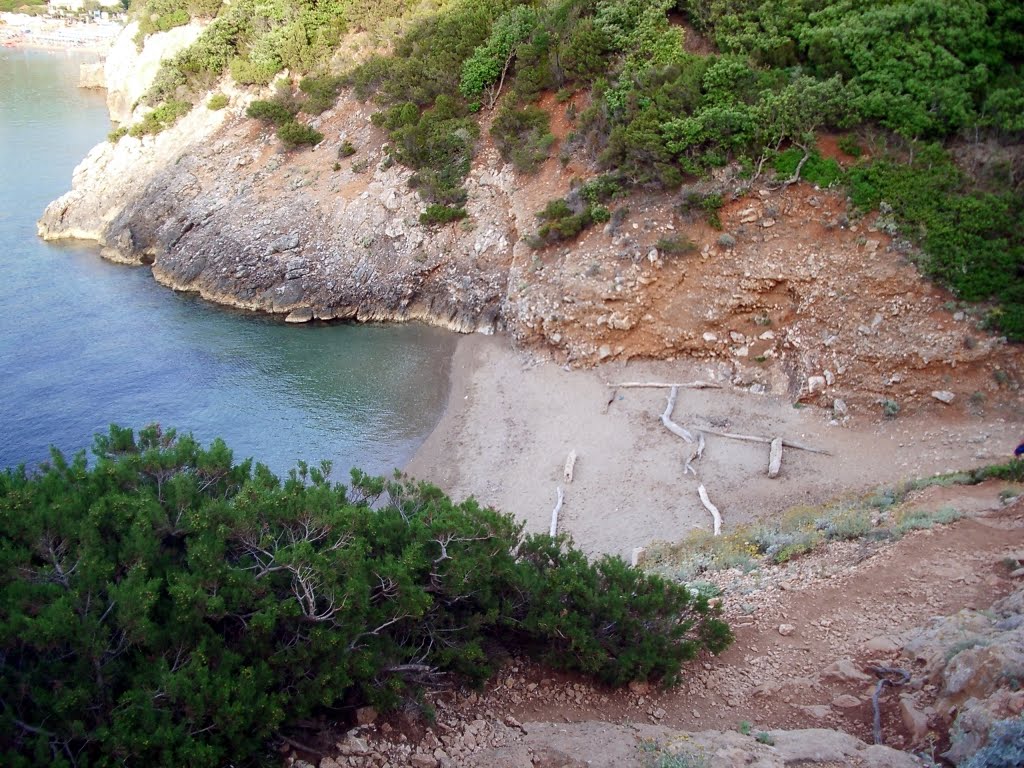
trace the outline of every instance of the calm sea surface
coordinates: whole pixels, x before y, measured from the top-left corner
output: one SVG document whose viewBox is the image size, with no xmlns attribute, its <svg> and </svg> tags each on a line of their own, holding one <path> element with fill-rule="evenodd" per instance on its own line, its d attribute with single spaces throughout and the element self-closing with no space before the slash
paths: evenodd
<svg viewBox="0 0 1024 768">
<path fill-rule="evenodd" d="M 269 318 L 225 310 L 156 285 L 147 268 L 131 268 L 103 262 L 90 244 L 53 245 L 37 240 L 34 223 L 47 204 L 69 188 L 73 168 L 110 129 L 102 95 L 75 87 L 82 55 L 36 53 L 0 48 L 0 468 L 47 459 L 51 444 L 67 454 L 92 446 L 92 436 L 112 423 L 136 428 L 152 422 L 190 432 L 205 443 L 220 435 L 234 450 L 236 459 L 254 456 L 282 474 L 299 460 L 335 462 L 334 479 L 345 481 L 350 466 L 385 474 L 406 461 L 430 432 L 443 410 L 454 335 L 422 326 L 288 326 Z"/>
</svg>

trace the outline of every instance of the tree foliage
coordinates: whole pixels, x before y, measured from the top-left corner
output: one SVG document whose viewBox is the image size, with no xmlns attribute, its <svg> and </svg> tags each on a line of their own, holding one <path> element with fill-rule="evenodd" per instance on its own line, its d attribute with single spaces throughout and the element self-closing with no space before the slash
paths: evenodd
<svg viewBox="0 0 1024 768">
<path fill-rule="evenodd" d="M 519 4 L 497 18 L 485 43 L 475 49 L 472 55 L 463 62 L 459 90 L 462 96 L 470 100 L 478 98 L 485 89 L 490 89 L 489 107 L 495 103 L 501 83 L 520 45 L 532 36 L 537 24 L 537 14 L 534 8 Z"/>
<path fill-rule="evenodd" d="M 150 426 L 138 433 L 114 427 L 96 439 L 92 467 L 83 453 L 68 461 L 58 453 L 40 471 L 5 470 L 0 479 L 0 754 L 9 766 L 146 764 L 208 766 L 253 763 L 288 724 L 367 702 L 392 705 L 411 687 L 453 675 L 468 681 L 483 681 L 493 670 L 487 648 L 498 640 L 616 684 L 633 679 L 677 679 L 681 664 L 705 649 L 718 652 L 730 642 L 729 630 L 706 600 L 608 557 L 591 564 L 563 539 L 523 537 L 520 523 L 469 500 L 457 505 L 430 485 L 383 481 L 354 472 L 349 488 L 329 482 L 329 466 L 300 465 L 282 481 L 258 464 L 236 462 L 221 440 L 204 449 L 194 439 Z"/>
</svg>

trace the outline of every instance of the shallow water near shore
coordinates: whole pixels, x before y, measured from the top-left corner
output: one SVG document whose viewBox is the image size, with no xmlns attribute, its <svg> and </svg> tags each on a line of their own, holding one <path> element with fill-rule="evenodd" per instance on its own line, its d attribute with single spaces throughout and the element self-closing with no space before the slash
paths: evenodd
<svg viewBox="0 0 1024 768">
<path fill-rule="evenodd" d="M 350 466 L 381 474 L 403 465 L 431 431 L 445 406 L 454 334 L 416 324 L 403 326 L 286 325 L 278 319 L 225 310 L 155 284 L 148 268 L 130 268 L 102 261 L 91 243 L 51 245 L 36 238 L 35 221 L 47 204 L 69 188 L 72 169 L 110 129 L 102 92 L 77 89 L 78 65 L 95 59 L 81 55 L 0 49 L 0 467 L 45 461 L 51 444 L 67 454 L 90 447 L 93 435 L 116 423 L 137 428 L 153 422 L 191 432 L 203 442 L 223 436 L 238 460 L 252 455 L 282 474 L 301 459 L 314 463 L 326 458 L 334 463 L 333 479 L 345 481 Z"/>
</svg>

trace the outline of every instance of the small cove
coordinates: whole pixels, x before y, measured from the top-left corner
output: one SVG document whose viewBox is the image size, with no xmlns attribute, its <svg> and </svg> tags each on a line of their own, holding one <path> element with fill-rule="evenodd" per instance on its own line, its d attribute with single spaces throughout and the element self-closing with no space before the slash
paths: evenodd
<svg viewBox="0 0 1024 768">
<path fill-rule="evenodd" d="M 421 325 L 329 325 L 287 326 L 279 319 L 225 310 L 155 284 L 147 268 L 130 268 L 104 262 L 90 243 L 48 244 L 35 237 L 35 221 L 46 205 L 69 188 L 73 168 L 110 129 L 102 93 L 77 89 L 78 68 L 89 56 L 0 49 L 0 398 L 0 467 L 45 461 L 51 444 L 67 454 L 90 447 L 93 435 L 113 422 L 137 428 L 153 422 L 191 432 L 203 442 L 222 436 L 239 459 L 254 456 L 280 475 L 301 460 L 334 462 L 334 479 L 345 481 L 349 466 L 383 474 L 403 465 L 431 431 L 444 408 L 455 335 Z"/>
</svg>

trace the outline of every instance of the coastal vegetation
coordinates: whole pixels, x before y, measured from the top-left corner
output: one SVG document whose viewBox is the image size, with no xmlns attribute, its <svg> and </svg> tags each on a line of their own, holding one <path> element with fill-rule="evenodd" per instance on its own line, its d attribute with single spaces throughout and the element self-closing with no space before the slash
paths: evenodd
<svg viewBox="0 0 1024 768">
<path fill-rule="evenodd" d="M 91 466 L 84 452 L 67 461 L 58 451 L 39 470 L 9 469 L 0 474 L 0 723 L 0 751 L 5 765 L 247 765 L 264 762 L 270 746 L 312 719 L 345 720 L 359 704 L 391 707 L 440 682 L 481 683 L 493 673 L 502 654 L 516 651 L 617 686 L 633 680 L 678 681 L 685 661 L 727 648 L 732 636 L 708 598 L 607 556 L 591 562 L 564 537 L 528 536 L 513 518 L 468 500 L 457 504 L 430 485 L 353 474 L 349 487 L 331 483 L 328 466 L 298 465 L 283 481 L 252 461 L 237 462 L 219 439 L 205 449 L 192 438 L 153 426 L 138 432 L 114 427 L 96 438 Z"/>
<path fill-rule="evenodd" d="M 892 234 L 920 246 L 920 269 L 970 301 L 991 301 L 989 324 L 1015 340 L 1024 340 L 1024 156 L 1024 10 L 1010 0 L 906 0 L 765 2 L 710 0 L 443 0 L 427 12 L 407 0 L 378 4 L 363 0 L 336 0 L 311 6 L 291 0 L 240 0 L 229 5 L 178 0 L 149 0 L 140 6 L 150 19 L 216 16 L 196 43 L 166 64 L 146 99 L 153 105 L 196 98 L 227 70 L 242 84 L 264 85 L 285 69 L 300 84 L 304 113 L 317 114 L 330 106 L 344 84 L 379 107 L 375 120 L 387 133 L 392 160 L 415 170 L 412 183 L 435 212 L 425 223 L 438 223 L 437 206 L 460 211 L 466 204 L 465 180 L 480 134 L 480 114 L 495 110 L 489 131 L 503 157 L 525 175 L 535 171 L 554 147 L 549 110 L 538 106 L 542 95 L 555 92 L 573 128 L 558 150 L 563 163 L 574 157 L 625 189 L 671 190 L 732 163 L 751 178 L 762 174 L 846 187 L 858 212 L 891 207 Z M 544 211 L 532 241 L 539 245 L 573 238 L 604 217 L 603 209 L 579 199 L 556 201 Z M 839 132 L 851 159 L 848 173 L 815 150 L 821 131 Z M 363 50 L 358 57 L 334 55 L 348 35 L 357 35 Z"/>
<path fill-rule="evenodd" d="M 0 12 L 9 13 L 38 14 L 43 12 L 47 9 L 47 4 L 46 0 L 0 0 Z"/>
</svg>

